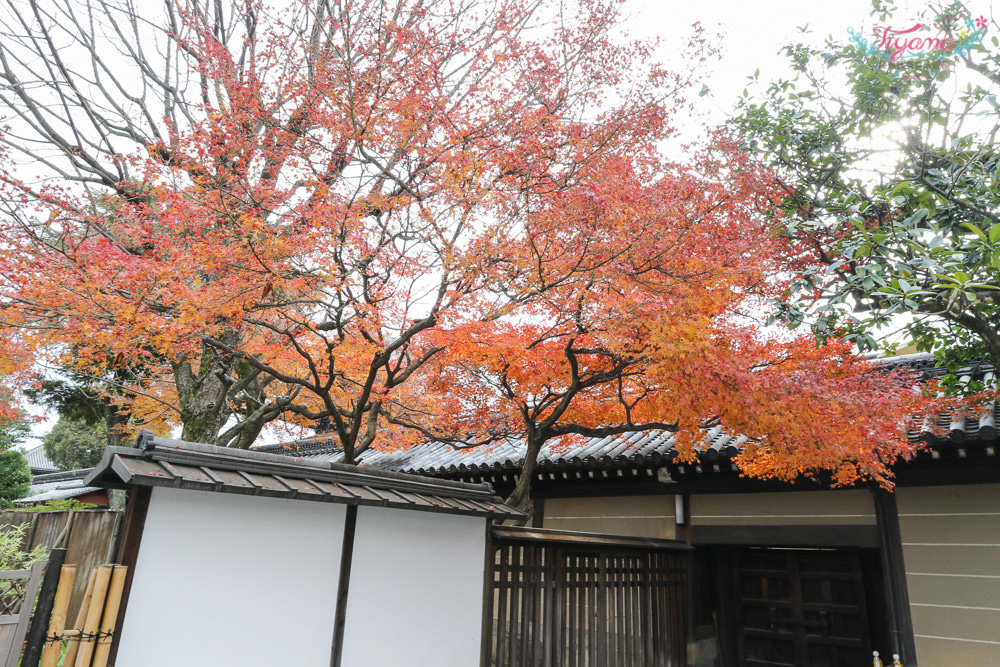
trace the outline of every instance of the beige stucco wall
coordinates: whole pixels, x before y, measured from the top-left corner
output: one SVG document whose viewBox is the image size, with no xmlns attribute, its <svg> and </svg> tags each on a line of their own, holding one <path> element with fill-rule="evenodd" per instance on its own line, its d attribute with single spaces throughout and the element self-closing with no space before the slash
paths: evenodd
<svg viewBox="0 0 1000 667">
<path fill-rule="evenodd" d="M 568 530 L 643 537 L 674 539 L 676 534 L 675 517 L 675 501 L 673 495 L 652 495 L 646 496 L 589 497 L 583 498 L 545 498 L 543 512 L 543 527 L 549 529 Z"/>
<path fill-rule="evenodd" d="M 907 581 L 919 666 L 924 667 L 955 665 L 1000 665 L 1000 484 L 901 488 L 896 491 Z"/>
<path fill-rule="evenodd" d="M 694 495 L 690 499 L 691 525 L 872 525 L 876 523 L 874 504 L 871 494 L 867 490 L 850 489 L 843 490 L 801 491 L 766 493 Z"/>
</svg>

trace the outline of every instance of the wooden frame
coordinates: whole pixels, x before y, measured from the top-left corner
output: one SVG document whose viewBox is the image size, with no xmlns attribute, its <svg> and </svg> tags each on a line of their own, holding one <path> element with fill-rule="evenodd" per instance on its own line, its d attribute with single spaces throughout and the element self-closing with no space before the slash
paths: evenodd
<svg viewBox="0 0 1000 667">
<path fill-rule="evenodd" d="M 687 605 L 690 547 L 673 541 L 626 537 L 617 538 L 576 532 L 529 529 L 494 528 L 487 552 L 486 594 L 484 602 L 482 665 L 596 666 L 607 667 L 622 664 L 682 664 L 687 649 Z"/>
<path fill-rule="evenodd" d="M 348 596 L 349 591 L 357 523 L 357 505 L 350 505 L 346 507 L 345 520 L 335 613 L 334 628 L 334 633 L 331 650 L 331 667 L 340 667 L 342 661 L 344 633 L 346 624 Z"/>
<path fill-rule="evenodd" d="M 888 605 L 891 638 L 894 650 L 900 655 L 904 665 L 916 665 L 916 650 L 905 570 L 896 496 L 882 488 L 872 488 L 877 518 L 886 597 Z"/>
<path fill-rule="evenodd" d="M 117 563 L 128 567 L 115 623 L 116 632 L 111 644 L 108 656 L 108 664 L 112 666 L 115 664 L 126 612 L 147 513 L 149 507 L 152 489 L 148 487 L 132 487 L 127 502 L 124 522 L 122 527 L 121 540 L 116 556 Z"/>
<path fill-rule="evenodd" d="M 690 540 L 693 545 L 787 546 L 788 547 L 851 547 L 876 548 L 880 546 L 878 526 L 872 525 L 850 525 L 696 525 L 690 527 Z"/>
<path fill-rule="evenodd" d="M 40 561 L 32 564 L 29 570 L 8 570 L 0 571 L 0 579 L 9 580 L 27 580 L 21 609 L 18 613 L 0 616 L 0 641 L 7 654 L 3 657 L 2 667 L 16 667 L 21 655 L 21 647 L 28 629 L 28 625 L 32 614 L 35 598 L 46 562 Z"/>
</svg>

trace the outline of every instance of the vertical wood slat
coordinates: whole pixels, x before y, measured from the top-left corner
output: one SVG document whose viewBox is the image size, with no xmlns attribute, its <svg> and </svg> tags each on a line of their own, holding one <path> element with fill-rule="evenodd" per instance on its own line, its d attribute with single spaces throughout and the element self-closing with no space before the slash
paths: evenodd
<svg viewBox="0 0 1000 667">
<path fill-rule="evenodd" d="M 519 665 L 526 667 L 531 667 L 532 634 L 535 628 L 534 605 L 534 593 L 536 586 L 534 579 L 534 558 L 536 550 L 522 546 L 521 563 L 522 580 L 527 584 L 520 588 L 522 613 L 517 626 L 519 630 L 519 642 L 521 649 L 521 660 Z"/>
<path fill-rule="evenodd" d="M 531 589 L 531 599 L 532 617 L 529 627 L 531 631 L 529 657 L 525 664 L 533 666 L 537 665 L 543 651 L 542 633 L 545 631 L 543 601 L 543 587 L 545 583 L 543 579 L 543 563 L 546 550 L 531 549 L 532 584 Z"/>
<path fill-rule="evenodd" d="M 62 644 L 61 635 L 65 629 L 71 596 L 74 588 L 77 567 L 73 565 L 66 565 L 61 568 L 60 579 L 46 637 L 57 637 L 56 639 L 46 641 L 39 667 L 56 667 Z"/>
<path fill-rule="evenodd" d="M 641 603 L 640 620 L 643 628 L 644 646 L 644 667 L 655 667 L 653 652 L 653 623 L 651 611 L 652 590 L 651 567 L 652 554 L 647 554 L 643 559 L 640 589 Z"/>
<path fill-rule="evenodd" d="M 617 664 L 626 667 L 630 667 L 628 644 L 628 637 L 626 629 L 626 593 L 627 589 L 626 582 L 628 557 L 622 556 L 617 559 L 616 593 L 617 609 L 616 627 L 618 636 L 617 647 L 618 653 Z"/>
<path fill-rule="evenodd" d="M 633 667 L 644 667 L 645 662 L 642 637 L 640 630 L 641 625 L 640 604 L 640 595 L 639 586 L 641 586 L 641 560 L 637 558 L 633 560 L 632 569 L 632 578 L 631 595 L 630 616 L 632 624 L 630 630 L 635 658 L 633 662 Z"/>
<path fill-rule="evenodd" d="M 572 555 L 573 563 L 571 590 L 573 595 L 570 610 L 572 617 L 572 640 L 568 644 L 568 653 L 571 658 L 573 667 L 581 667 L 581 648 L 584 644 L 584 637 L 582 631 L 583 616 L 581 612 L 582 598 L 582 558 L 578 555 Z"/>
<path fill-rule="evenodd" d="M 623 592 L 624 627 L 628 660 L 626 667 L 637 667 L 637 661 L 638 653 L 636 649 L 635 634 L 633 629 L 634 613 L 634 557 L 629 556 L 626 561 L 626 565 Z"/>
<path fill-rule="evenodd" d="M 550 626 L 554 635 L 551 642 L 552 651 L 550 655 L 550 661 L 546 667 L 561 667 L 564 663 L 564 657 L 563 644 L 565 640 L 566 631 L 563 614 L 565 606 L 564 598 L 565 590 L 563 583 L 565 575 L 565 559 L 562 550 L 556 549 L 550 562 L 551 582 L 550 588 L 552 611 Z"/>
<path fill-rule="evenodd" d="M 508 597 L 508 587 L 507 582 L 510 554 L 513 548 L 510 544 L 498 548 L 499 568 L 499 583 L 497 587 L 498 606 L 495 645 L 496 667 L 507 664 L 507 659 L 508 615 L 507 611 Z"/>
<path fill-rule="evenodd" d="M 496 550 L 490 535 L 489 528 L 486 528 L 486 535 L 484 561 L 483 615 L 480 639 L 480 665 L 487 665 L 493 652 L 492 642 L 496 635 L 492 628 L 496 614 L 495 605 L 496 578 L 497 574 L 496 559 Z"/>
<path fill-rule="evenodd" d="M 489 619 L 483 623 L 492 633 L 484 642 L 483 667 L 659 667 L 684 665 L 686 656 L 686 610 L 688 566 L 687 556 L 675 552 L 637 549 L 591 548 L 587 545 L 568 547 L 522 540 L 505 543 L 498 539 L 487 580 L 492 590 L 485 596 Z"/>
<path fill-rule="evenodd" d="M 66 549 L 52 549 L 49 554 L 44 576 L 38 596 L 38 600 L 32 618 L 21 662 L 22 667 L 37 667 L 45 644 L 45 638 L 60 582 L 62 568 L 66 553 Z"/>
<path fill-rule="evenodd" d="M 584 667 L 595 667 L 596 649 L 593 639 L 593 590 L 591 573 L 593 564 L 591 556 L 586 555 L 581 558 L 582 563 L 582 622 L 584 637 L 581 652 Z"/>
<path fill-rule="evenodd" d="M 512 656 L 518 656 L 517 660 L 512 663 L 512 667 L 528 667 L 526 659 L 526 634 L 525 630 L 528 619 L 528 602 L 531 583 L 527 579 L 527 574 L 525 558 L 528 547 L 520 546 L 517 550 L 516 567 L 515 571 L 522 585 L 517 587 L 518 601 L 518 611 L 512 626 L 512 635 L 516 640 L 518 651 L 511 650 Z"/>
</svg>

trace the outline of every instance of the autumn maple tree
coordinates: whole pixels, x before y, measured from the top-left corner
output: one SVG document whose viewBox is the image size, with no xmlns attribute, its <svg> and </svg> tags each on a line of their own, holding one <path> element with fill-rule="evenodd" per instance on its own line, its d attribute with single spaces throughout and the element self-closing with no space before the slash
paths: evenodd
<svg viewBox="0 0 1000 667">
<path fill-rule="evenodd" d="M 842 345 L 822 346 L 759 326 L 759 305 L 785 287 L 800 253 L 761 213 L 775 202 L 770 183 L 722 136 L 684 165 L 666 160 L 662 146 L 684 101 L 685 76 L 670 75 L 650 60 L 650 46 L 612 39 L 621 2 L 587 2 L 575 8 L 514 0 L 451 3 L 437 0 L 300 1 L 280 11 L 258 2 L 167 1 L 159 19 L 142 19 L 128 1 L 91 0 L 65 7 L 32 2 L 29 12 L 9 3 L 5 39 L 0 42 L 0 99 L 5 119 L 0 258 L 0 320 L 11 377 L 41 360 L 68 369 L 123 405 L 134 421 L 180 422 L 184 439 L 247 447 L 269 421 L 328 422 L 350 462 L 372 445 L 403 446 L 425 436 L 473 445 L 512 435 L 528 438 L 527 472 L 546 439 L 657 428 L 676 431 L 686 456 L 695 451 L 701 428 L 716 423 L 750 438 L 739 462 L 748 474 L 785 477 L 831 468 L 843 484 L 862 476 L 885 479 L 887 464 L 907 447 L 900 418 L 920 400 L 897 374 L 875 373 Z"/>
<path fill-rule="evenodd" d="M 528 307 L 461 325 L 448 332 L 447 350 L 432 361 L 435 370 L 426 387 L 425 413 L 408 416 L 425 437 L 467 446 L 523 437 L 526 461 L 508 502 L 524 504 L 539 451 L 549 439 L 586 438 L 649 430 L 675 432 L 682 461 L 695 457 L 706 429 L 719 426 L 749 438 L 735 461 L 745 474 L 787 480 L 831 470 L 830 482 L 847 485 L 863 478 L 889 483 L 891 462 L 913 449 L 905 434 L 905 417 L 922 409 L 923 397 L 903 388 L 914 380 L 901 372 L 879 372 L 844 344 L 816 345 L 812 337 L 760 326 L 766 303 L 788 288 L 800 249 L 767 221 L 775 196 L 768 173 L 754 170 L 730 142 L 720 138 L 713 150 L 694 156 L 698 168 L 659 164 L 640 169 L 620 162 L 577 175 L 586 187 L 540 202 L 526 219 L 521 233 L 503 238 L 506 261 L 496 276 L 498 293 L 535 294 Z"/>
<path fill-rule="evenodd" d="M 11 356 L 47 361 L 121 397 L 133 419 L 180 422 L 184 439 L 248 447 L 265 423 L 278 417 L 331 421 L 350 461 L 378 437 L 381 416 L 406 400 L 403 386 L 441 347 L 423 345 L 421 334 L 438 326 L 484 286 L 502 259 L 479 256 L 476 249 L 519 226 L 522 200 L 575 189 L 574 173 L 611 155 L 647 156 L 666 130 L 682 82 L 651 63 L 647 46 L 610 41 L 620 3 L 587 3 L 570 13 L 537 2 L 327 1 L 293 3 L 282 11 L 260 2 L 167 2 L 158 17 L 142 17 L 131 2 L 92 0 L 72 5 L 8 3 L 0 55 L 0 100 L 5 115 L 3 184 L 2 319 Z"/>
</svg>

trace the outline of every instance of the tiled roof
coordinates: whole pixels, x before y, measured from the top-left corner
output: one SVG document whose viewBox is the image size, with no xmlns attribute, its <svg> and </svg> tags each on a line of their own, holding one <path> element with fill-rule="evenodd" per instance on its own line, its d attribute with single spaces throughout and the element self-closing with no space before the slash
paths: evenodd
<svg viewBox="0 0 1000 667">
<path fill-rule="evenodd" d="M 58 467 L 49 459 L 45 453 L 43 445 L 39 445 L 31 449 L 22 452 L 33 474 L 41 474 L 58 471 Z"/>
<path fill-rule="evenodd" d="M 430 479 L 393 472 L 360 468 L 320 461 L 192 443 L 155 437 L 144 431 L 135 448 L 109 447 L 93 472 L 84 480 L 84 484 L 108 487 L 139 486 L 158 486 L 358 505 L 369 505 L 478 516 L 500 519 L 522 519 L 524 515 L 495 496 L 490 485 Z"/>
<path fill-rule="evenodd" d="M 526 446 L 524 440 L 510 440 L 502 443 L 462 450 L 443 443 L 434 442 L 421 444 L 404 451 L 366 450 L 359 458 L 359 464 L 373 468 L 434 476 L 469 473 L 481 474 L 506 470 L 518 470 L 523 462 Z M 676 456 L 674 450 L 675 436 L 663 430 L 586 439 L 552 439 L 544 445 L 538 457 L 539 470 L 590 467 L 626 467 L 670 461 Z M 343 451 L 323 437 L 291 444 L 262 447 L 257 449 L 313 461 L 337 462 L 343 459 Z M 729 457 L 736 453 L 746 438 L 727 435 L 718 427 L 706 432 L 705 445 L 701 451 L 702 459 L 712 461 Z"/>
<path fill-rule="evenodd" d="M 88 486 L 84 485 L 82 480 L 90 473 L 91 469 L 58 472 L 50 474 L 36 475 L 33 479 L 29 492 L 25 497 L 14 501 L 19 504 L 36 503 L 78 497 L 93 492 L 101 490 L 100 487 Z"/>
<path fill-rule="evenodd" d="M 498 444 L 460 450 L 439 442 L 422 443 L 405 451 L 366 450 L 359 456 L 359 464 L 373 468 L 436 476 L 478 476 L 520 469 L 526 447 L 523 440 L 512 439 Z M 663 430 L 586 439 L 553 439 L 544 445 L 538 457 L 538 470 L 599 469 L 646 467 L 673 460 L 675 439 L 672 433 Z M 960 416 L 945 412 L 938 417 L 936 430 L 929 423 L 919 432 L 911 433 L 911 440 L 926 440 L 934 455 L 951 447 L 974 442 L 988 446 L 988 452 L 995 455 L 996 424 L 1000 419 L 1000 404 L 994 402 L 984 414 Z M 330 436 L 320 435 L 283 444 L 263 446 L 256 450 L 322 462 L 340 462 L 344 453 Z M 699 455 L 700 463 L 714 464 L 735 455 L 747 438 L 725 434 L 720 426 L 707 431 Z M 934 355 L 918 354 L 880 360 L 883 366 L 890 368 L 904 366 L 918 371 L 927 379 L 942 376 L 946 370 L 934 365 Z M 988 382 L 994 380 L 994 372 L 991 366 L 981 365 L 959 371 L 958 375 Z"/>
</svg>

